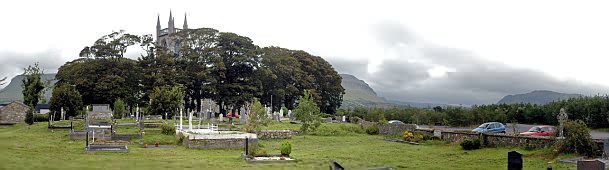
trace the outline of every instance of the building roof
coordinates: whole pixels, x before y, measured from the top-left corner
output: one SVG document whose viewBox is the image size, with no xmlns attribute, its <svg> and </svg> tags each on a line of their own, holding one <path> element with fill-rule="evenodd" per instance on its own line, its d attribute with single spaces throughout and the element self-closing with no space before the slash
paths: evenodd
<svg viewBox="0 0 609 170">
<path fill-rule="evenodd" d="M 48 109 L 50 108 L 49 104 L 37 104 L 35 108 L 36 113 L 37 112 L 40 112 L 41 109 Z"/>
</svg>

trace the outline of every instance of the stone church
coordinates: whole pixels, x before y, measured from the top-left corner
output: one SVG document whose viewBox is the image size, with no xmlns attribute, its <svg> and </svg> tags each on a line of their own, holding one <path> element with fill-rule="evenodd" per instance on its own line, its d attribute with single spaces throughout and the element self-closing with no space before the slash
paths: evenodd
<svg viewBox="0 0 609 170">
<path fill-rule="evenodd" d="M 157 45 L 161 46 L 170 51 L 175 53 L 179 50 L 180 46 L 180 42 L 171 38 L 172 34 L 188 29 L 186 14 L 184 16 L 184 20 L 183 24 L 182 29 L 178 28 L 175 27 L 175 20 L 170 10 L 170 12 L 169 19 L 167 28 L 162 28 L 160 23 L 160 16 L 157 17 L 156 34 L 156 41 Z"/>
</svg>

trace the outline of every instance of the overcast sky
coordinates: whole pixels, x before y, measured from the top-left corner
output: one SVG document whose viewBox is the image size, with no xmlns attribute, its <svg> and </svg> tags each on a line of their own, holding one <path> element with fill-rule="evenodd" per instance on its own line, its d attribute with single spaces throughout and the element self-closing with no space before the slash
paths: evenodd
<svg viewBox="0 0 609 170">
<path fill-rule="evenodd" d="M 0 7 L 1 25 L 0 52 L 0 76 L 10 77 L 22 73 L 22 68 L 38 60 L 47 72 L 56 72 L 58 67 L 68 61 L 75 59 L 82 48 L 91 44 L 100 36 L 123 29 L 132 34 L 155 34 L 156 16 L 160 15 L 162 27 L 167 27 L 169 9 L 173 11 L 176 26 L 181 27 L 186 13 L 190 28 L 209 27 L 250 37 L 259 46 L 278 46 L 286 48 L 304 50 L 327 59 L 339 72 L 352 74 L 364 80 L 382 96 L 394 100 L 446 103 L 453 104 L 473 104 L 494 103 L 507 94 L 524 93 L 536 90 L 553 90 L 566 93 L 605 94 L 609 91 L 608 65 L 609 23 L 606 18 L 609 14 L 609 4 L 605 1 L 452 1 L 299 1 L 170 1 L 72 1 L 68 2 L 20 0 L 5 2 Z M 135 50 L 129 54 L 133 58 L 139 56 Z"/>
</svg>

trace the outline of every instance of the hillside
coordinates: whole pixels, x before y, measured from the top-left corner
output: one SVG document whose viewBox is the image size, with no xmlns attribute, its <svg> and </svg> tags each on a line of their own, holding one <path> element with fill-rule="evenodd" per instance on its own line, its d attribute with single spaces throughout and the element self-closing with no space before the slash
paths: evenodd
<svg viewBox="0 0 609 170">
<path fill-rule="evenodd" d="M 4 103 L 8 103 L 14 101 L 23 101 L 22 86 L 23 75 L 19 75 L 13 78 L 12 78 L 10 82 L 4 89 L 0 90 L 0 104 Z M 51 85 L 54 85 L 55 81 L 54 79 L 56 74 L 45 74 L 41 76 L 44 83 L 45 82 L 51 80 Z M 44 96 L 47 101 L 49 101 L 51 96 L 52 91 L 52 87 L 48 90 L 47 90 Z"/>
<path fill-rule="evenodd" d="M 508 95 L 504 97 L 499 101 L 496 103 L 500 104 L 504 104 L 502 103 L 508 104 L 521 103 L 542 104 L 546 104 L 553 101 L 568 99 L 569 98 L 583 96 L 580 94 L 567 94 L 544 90 L 536 90 L 529 93 L 522 94 Z"/>
</svg>

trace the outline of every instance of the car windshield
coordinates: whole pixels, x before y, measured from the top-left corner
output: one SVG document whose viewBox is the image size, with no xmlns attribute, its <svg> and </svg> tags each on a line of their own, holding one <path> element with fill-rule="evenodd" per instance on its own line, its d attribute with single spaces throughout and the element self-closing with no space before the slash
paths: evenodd
<svg viewBox="0 0 609 170">
<path fill-rule="evenodd" d="M 533 128 L 529 129 L 529 132 L 536 132 L 540 131 L 540 127 L 531 127 Z"/>
<path fill-rule="evenodd" d="M 481 125 L 477 128 L 485 128 L 490 124 L 485 124 L 487 123 Z"/>
</svg>

